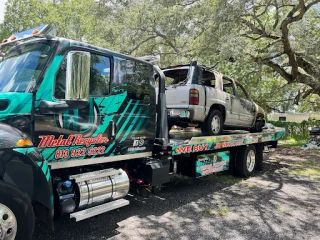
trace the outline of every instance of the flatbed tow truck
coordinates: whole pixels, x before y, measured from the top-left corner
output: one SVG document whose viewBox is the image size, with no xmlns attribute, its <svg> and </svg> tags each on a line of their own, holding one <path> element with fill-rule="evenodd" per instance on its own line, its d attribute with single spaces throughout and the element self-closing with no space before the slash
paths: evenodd
<svg viewBox="0 0 320 240">
<path fill-rule="evenodd" d="M 185 139 L 178 133 L 171 132 L 169 138 L 165 94 L 165 78 L 160 68 L 144 61 L 90 45 L 54 36 L 52 27 L 46 25 L 15 34 L 0 45 L 1 60 L 0 68 L 0 239 L 31 239 L 34 229 L 35 217 L 45 222 L 54 230 L 54 220 L 58 221 L 64 215 L 79 221 L 128 205 L 127 195 L 130 189 L 142 194 L 151 192 L 155 193 L 164 183 L 169 182 L 171 173 L 181 174 L 196 178 L 228 170 L 242 177 L 249 177 L 253 171 L 262 169 L 263 153 L 264 149 L 276 142 L 285 134 L 284 129 L 277 128 L 259 133 L 235 132 L 217 136 L 199 136 Z M 159 80 L 159 90 L 156 96 L 155 75 Z"/>
</svg>

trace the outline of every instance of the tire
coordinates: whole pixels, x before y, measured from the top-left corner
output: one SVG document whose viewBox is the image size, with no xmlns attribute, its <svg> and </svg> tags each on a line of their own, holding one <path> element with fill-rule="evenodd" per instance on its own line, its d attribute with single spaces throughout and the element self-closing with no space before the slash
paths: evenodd
<svg viewBox="0 0 320 240">
<path fill-rule="evenodd" d="M 278 142 L 279 141 L 272 141 L 271 144 L 272 149 L 273 148 L 277 148 Z"/>
<path fill-rule="evenodd" d="M 8 239 L 23 240 L 31 240 L 33 232 L 35 220 L 33 208 L 29 200 L 21 191 L 5 182 L 0 181 L 0 224 L 4 234 L 7 234 Z M 5 224 L 7 219 L 10 219 L 11 225 L 7 227 Z M 14 237 L 9 239 L 9 236 Z M 11 224 L 15 222 L 17 224 Z"/>
<path fill-rule="evenodd" d="M 257 159 L 256 158 L 257 156 L 255 147 L 253 145 L 249 145 L 249 146 L 241 148 L 238 153 L 237 155 L 236 166 L 236 171 L 238 176 L 247 178 L 247 177 L 251 176 L 256 166 Z"/>
<path fill-rule="evenodd" d="M 261 122 L 258 120 L 258 121 L 256 120 L 254 125 L 250 130 L 251 133 L 261 132 L 263 131 L 263 127 Z"/>
<path fill-rule="evenodd" d="M 212 110 L 209 115 L 206 121 L 206 130 L 209 135 L 213 136 L 217 135 L 221 135 L 223 131 L 223 126 L 224 120 L 222 115 L 220 111 L 218 110 Z M 213 129 L 213 121 L 215 121 L 215 129 Z"/>
<path fill-rule="evenodd" d="M 208 124 L 204 123 L 202 124 L 201 125 L 201 131 L 203 136 L 209 135 L 208 134 L 207 126 L 206 125 Z"/>
</svg>

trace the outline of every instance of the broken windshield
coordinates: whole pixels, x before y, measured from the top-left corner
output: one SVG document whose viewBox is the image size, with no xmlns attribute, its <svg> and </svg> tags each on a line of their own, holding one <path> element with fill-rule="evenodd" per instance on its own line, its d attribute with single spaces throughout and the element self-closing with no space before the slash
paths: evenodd
<svg viewBox="0 0 320 240">
<path fill-rule="evenodd" d="M 32 44 L 19 46 L 4 57 L 3 61 L 0 62 L 0 92 L 30 92 L 34 87 L 52 51 L 52 48 L 49 44 L 37 42 Z"/>
</svg>

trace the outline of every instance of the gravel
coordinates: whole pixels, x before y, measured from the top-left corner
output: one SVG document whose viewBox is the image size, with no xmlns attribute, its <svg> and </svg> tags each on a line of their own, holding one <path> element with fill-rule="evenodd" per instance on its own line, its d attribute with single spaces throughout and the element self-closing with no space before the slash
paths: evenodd
<svg viewBox="0 0 320 240">
<path fill-rule="evenodd" d="M 37 223 L 34 236 L 34 240 L 69 239 L 85 240 L 96 239 L 131 239 L 270 239 L 319 239 L 320 231 L 320 151 L 304 150 L 298 148 L 280 148 L 273 150 L 265 156 L 264 171 L 256 172 L 253 177 L 246 180 L 235 178 L 227 174 L 221 174 L 193 180 L 176 176 L 171 183 L 165 185 L 162 191 L 157 195 L 151 195 L 148 199 L 131 194 L 126 198 L 131 201 L 129 206 L 76 223 L 68 218 L 56 222 L 54 234 L 43 223 Z"/>
</svg>

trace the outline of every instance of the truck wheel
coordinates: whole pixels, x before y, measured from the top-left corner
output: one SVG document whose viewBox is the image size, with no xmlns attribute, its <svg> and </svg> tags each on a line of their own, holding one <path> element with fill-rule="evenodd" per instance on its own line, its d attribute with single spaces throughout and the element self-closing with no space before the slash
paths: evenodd
<svg viewBox="0 0 320 240">
<path fill-rule="evenodd" d="M 237 174 L 242 177 L 247 177 L 251 176 L 255 168 L 256 164 L 256 150 L 254 146 L 253 145 L 249 145 L 249 146 L 241 148 L 237 154 L 236 167 Z"/>
<path fill-rule="evenodd" d="M 273 148 L 277 148 L 278 142 L 279 141 L 274 141 L 272 142 L 271 143 L 271 147 Z"/>
<path fill-rule="evenodd" d="M 210 136 L 211 135 L 221 135 L 223 131 L 223 117 L 220 111 L 218 110 L 213 110 L 209 115 L 209 116 L 206 123 L 206 129 Z"/>
<path fill-rule="evenodd" d="M 12 240 L 10 239 L 23 240 L 30 240 L 32 236 L 33 232 L 35 219 L 32 205 L 28 199 L 21 191 L 10 185 L 2 181 L 0 183 L 0 239 L 5 239 Z"/>
</svg>

